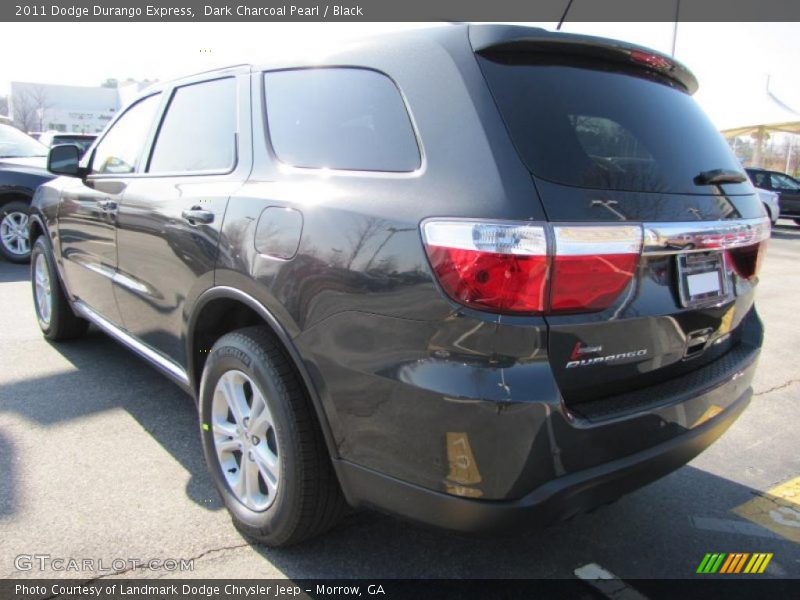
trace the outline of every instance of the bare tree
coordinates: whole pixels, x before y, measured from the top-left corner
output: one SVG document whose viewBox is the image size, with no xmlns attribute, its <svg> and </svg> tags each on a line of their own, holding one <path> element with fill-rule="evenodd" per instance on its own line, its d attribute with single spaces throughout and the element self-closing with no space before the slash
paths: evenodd
<svg viewBox="0 0 800 600">
<path fill-rule="evenodd" d="M 369 242 L 385 228 L 387 224 L 385 220 L 374 217 L 356 217 L 357 223 L 355 227 L 355 231 L 347 236 L 347 242 L 350 247 L 350 254 L 346 264 L 346 269 L 351 269 L 354 262 L 363 249 L 365 245 Z"/>
<path fill-rule="evenodd" d="M 41 132 L 44 128 L 45 117 L 46 113 L 52 106 L 49 100 L 46 88 L 41 85 L 31 85 L 22 89 L 13 95 L 12 104 L 14 113 L 13 118 L 18 123 L 27 131 L 37 130 Z"/>
</svg>

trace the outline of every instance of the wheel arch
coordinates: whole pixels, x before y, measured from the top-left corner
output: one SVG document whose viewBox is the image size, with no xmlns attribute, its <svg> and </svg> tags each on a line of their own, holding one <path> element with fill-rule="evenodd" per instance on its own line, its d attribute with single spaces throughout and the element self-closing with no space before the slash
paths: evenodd
<svg viewBox="0 0 800 600">
<path fill-rule="evenodd" d="M 38 237 L 47 233 L 47 228 L 46 226 L 38 214 L 32 213 L 29 218 L 30 219 L 29 230 L 29 237 L 31 248 Z"/>
<path fill-rule="evenodd" d="M 10 202 L 19 201 L 31 204 L 33 196 L 33 191 L 27 188 L 14 186 L 4 189 L 0 189 L 0 207 Z"/>
<path fill-rule="evenodd" d="M 238 289 L 226 286 L 215 286 L 202 293 L 195 302 L 187 323 L 186 338 L 187 375 L 196 401 L 199 400 L 201 378 L 210 339 L 204 339 L 202 323 L 207 316 L 209 321 L 221 314 L 229 315 L 230 310 L 238 311 L 236 327 L 230 329 L 257 324 L 266 326 L 286 353 L 311 400 L 327 446 L 331 459 L 338 459 L 338 452 L 328 418 L 319 391 L 306 366 L 301 353 L 286 330 L 270 310 L 254 297 Z M 211 335 L 217 339 L 228 332 L 224 326 L 220 331 L 222 335 Z"/>
</svg>

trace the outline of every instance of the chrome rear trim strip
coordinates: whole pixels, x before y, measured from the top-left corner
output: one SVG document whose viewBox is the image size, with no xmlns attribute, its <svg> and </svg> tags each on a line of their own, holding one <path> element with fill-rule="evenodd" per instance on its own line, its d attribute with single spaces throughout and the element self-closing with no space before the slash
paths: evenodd
<svg viewBox="0 0 800 600">
<path fill-rule="evenodd" d="M 79 315 L 94 324 L 103 331 L 135 352 L 181 384 L 185 386 L 189 385 L 189 379 L 185 370 L 171 360 L 159 353 L 130 334 L 121 329 L 100 315 L 81 301 L 75 301 L 73 305 Z"/>
<path fill-rule="evenodd" d="M 768 217 L 722 221 L 668 223 L 644 223 L 644 243 L 643 254 L 648 255 L 671 254 L 729 249 L 752 245 L 770 238 L 771 229 Z"/>
</svg>

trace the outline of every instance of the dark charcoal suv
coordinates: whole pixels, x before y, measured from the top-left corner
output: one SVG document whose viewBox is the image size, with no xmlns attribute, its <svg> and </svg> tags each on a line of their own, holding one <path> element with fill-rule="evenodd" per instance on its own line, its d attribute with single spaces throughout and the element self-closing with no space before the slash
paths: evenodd
<svg viewBox="0 0 800 600">
<path fill-rule="evenodd" d="M 770 229 L 764 210 L 733 155 L 690 96 L 697 82 L 684 67 L 654 52 L 619 42 L 517 27 L 453 25 L 366 41 L 319 62 L 235 67 L 160 85 L 122 112 L 82 160 L 71 145 L 51 149 L 50 169 L 64 176 L 40 188 L 34 201 L 32 278 L 37 316 L 45 336 L 56 341 L 79 336 L 91 322 L 142 356 L 198 399 L 201 438 L 211 474 L 237 528 L 271 546 L 293 543 L 330 528 L 348 505 L 372 507 L 442 527 L 472 531 L 544 524 L 608 502 L 681 466 L 718 438 L 747 406 L 763 331 L 753 303 L 758 269 Z"/>
</svg>

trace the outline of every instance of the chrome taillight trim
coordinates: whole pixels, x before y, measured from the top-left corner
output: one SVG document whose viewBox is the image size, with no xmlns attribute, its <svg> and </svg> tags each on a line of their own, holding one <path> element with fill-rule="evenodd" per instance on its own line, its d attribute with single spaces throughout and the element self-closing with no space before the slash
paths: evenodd
<svg viewBox="0 0 800 600">
<path fill-rule="evenodd" d="M 655 223 L 643 223 L 644 241 L 643 255 L 654 255 L 675 254 L 691 252 L 702 252 L 712 250 L 724 250 L 748 246 L 764 241 L 770 237 L 771 231 L 770 220 L 766 217 L 722 221 Z"/>
<path fill-rule="evenodd" d="M 754 245 L 768 239 L 771 233 L 771 224 L 768 216 L 759 218 L 711 221 L 640 223 L 632 222 L 613 223 L 601 222 L 550 222 L 506 221 L 489 219 L 433 218 L 425 220 L 421 225 L 423 239 L 426 244 L 473 250 L 486 250 L 473 235 L 473 227 L 485 227 L 499 233 L 508 232 L 510 240 L 497 240 L 522 242 L 520 249 L 496 250 L 502 253 L 532 255 L 582 255 L 620 253 L 640 253 L 646 255 L 667 255 L 715 250 L 725 250 Z"/>
<path fill-rule="evenodd" d="M 640 254 L 642 247 L 642 229 L 640 224 L 589 224 L 585 223 L 569 225 L 555 222 L 552 226 L 555 247 L 553 254 L 560 256 L 586 256 L 606 254 Z"/>
</svg>

